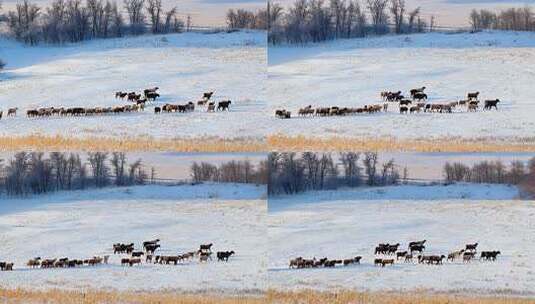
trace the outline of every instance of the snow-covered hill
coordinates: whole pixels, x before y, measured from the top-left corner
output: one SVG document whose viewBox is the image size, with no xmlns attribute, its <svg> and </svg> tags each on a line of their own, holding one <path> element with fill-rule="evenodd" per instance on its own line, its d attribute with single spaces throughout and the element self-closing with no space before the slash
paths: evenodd
<svg viewBox="0 0 535 304">
<path fill-rule="evenodd" d="M 70 192 L 26 199 L 1 200 L 0 205 L 0 240 L 3 244 L 0 254 L 0 261 L 15 261 L 15 271 L 1 273 L 0 286 L 4 288 L 77 289 L 82 288 L 112 290 L 147 291 L 171 291 L 241 293 L 255 293 L 265 288 L 266 278 L 266 201 L 260 198 L 265 194 L 265 187 L 230 185 L 202 185 L 198 186 L 147 186 Z M 112 244 L 134 242 L 137 249 L 141 248 L 141 242 L 156 238 L 161 239 L 161 248 L 155 252 L 160 255 L 175 255 L 197 249 L 201 243 L 214 243 L 213 251 L 235 250 L 236 254 L 227 263 L 214 260 L 201 264 L 198 259 L 176 265 L 162 265 L 146 264 L 130 267 L 120 265 L 120 259 L 127 255 L 113 255 Z M 111 255 L 110 264 L 93 267 L 84 266 L 73 269 L 30 269 L 25 266 L 27 259 L 39 256 L 44 258 L 67 257 L 74 259 L 86 259 L 95 255 Z"/>
<path fill-rule="evenodd" d="M 517 295 L 534 297 L 535 283 L 535 267 L 532 262 L 535 203 L 518 201 L 475 201 L 457 200 L 411 201 L 387 200 L 378 201 L 353 199 L 337 200 L 326 199 L 308 204 L 308 197 L 296 196 L 293 204 L 269 212 L 269 286 L 276 289 L 311 289 L 322 290 L 351 289 L 361 291 L 426 291 L 451 293 Z M 501 250 L 496 262 L 474 261 L 467 263 L 460 261 L 446 262 L 442 265 L 425 265 L 398 261 L 392 266 L 380 267 L 374 266 L 374 258 L 384 256 L 374 256 L 374 248 L 380 243 L 400 244 L 400 250 L 406 250 L 409 241 L 426 240 L 426 254 L 444 254 L 464 248 L 465 244 L 479 242 L 477 250 Z M 308 269 L 288 269 L 288 261 L 294 257 L 340 259 L 351 258 L 358 255 L 362 256 L 361 265 Z"/>
<path fill-rule="evenodd" d="M 159 139 L 202 137 L 237 138 L 262 138 L 263 129 L 255 127 L 267 119 L 263 113 L 267 98 L 264 84 L 266 76 L 266 32 L 242 31 L 243 32 L 210 34 L 193 33 L 119 38 L 115 39 L 98 40 L 61 46 L 46 46 L 28 47 L 12 41 L 0 38 L 0 58 L 7 62 L 6 70 L 0 74 L 0 110 L 18 106 L 20 114 L 15 118 L 4 116 L 0 121 L 0 136 L 39 134 L 85 137 L 89 136 L 122 138 L 147 136 Z M 160 88 L 161 99 L 147 107 L 145 112 L 93 117 L 26 119 L 26 109 L 41 107 L 110 107 L 128 104 L 114 97 L 115 91 L 139 91 L 156 86 Z M 206 113 L 206 108 L 199 108 L 193 113 L 177 113 L 155 115 L 152 107 L 166 103 L 181 104 L 199 100 L 204 92 L 215 91 L 214 101 L 233 100 L 230 112 Z"/>
<path fill-rule="evenodd" d="M 294 136 L 299 135 L 322 137 L 332 136 L 373 138 L 380 137 L 392 137 L 398 139 L 417 139 L 421 138 L 442 140 L 446 138 L 485 139 L 509 142 L 532 137 L 535 124 L 533 117 L 535 108 L 531 85 L 535 72 L 535 33 L 507 32 L 492 31 L 488 32 L 451 34 L 435 33 L 342 40 L 301 47 L 269 47 L 269 112 L 273 126 L 271 132 Z M 425 113 L 401 115 L 396 104 L 390 104 L 389 112 L 372 115 L 359 115 L 343 117 L 301 118 L 282 120 L 273 117 L 275 109 L 285 108 L 296 114 L 299 108 L 309 105 L 316 107 L 322 106 L 361 107 L 366 104 L 383 104 L 379 92 L 402 90 L 407 97 L 409 89 L 425 86 L 430 103 L 443 103 L 465 99 L 468 92 L 479 91 L 481 100 L 500 98 L 499 111 L 480 111 L 469 114 L 465 108 L 455 110 L 453 114 Z"/>
<path fill-rule="evenodd" d="M 516 186 L 510 185 L 486 184 L 456 183 L 447 185 L 440 184 L 432 185 L 401 185 L 381 187 L 366 187 L 319 191 L 311 191 L 296 195 L 278 196 L 270 198 L 269 207 L 269 211 L 275 211 L 281 208 L 291 207 L 300 203 L 308 204 L 321 203 L 326 200 L 331 201 L 344 201 L 348 200 L 369 201 L 394 200 L 430 201 L 445 200 L 509 200 L 521 198 L 519 190 Z"/>
</svg>

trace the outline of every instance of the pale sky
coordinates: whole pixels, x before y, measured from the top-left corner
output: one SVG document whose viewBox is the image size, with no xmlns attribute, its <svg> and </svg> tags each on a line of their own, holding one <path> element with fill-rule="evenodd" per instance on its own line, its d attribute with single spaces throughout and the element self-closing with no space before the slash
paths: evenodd
<svg viewBox="0 0 535 304">
<path fill-rule="evenodd" d="M 217 26 L 226 25 L 225 17 L 228 9 L 233 8 L 242 8 L 255 11 L 261 8 L 265 8 L 267 2 L 264 0 L 162 0 L 162 2 L 166 8 L 176 6 L 180 16 L 184 17 L 191 14 L 194 25 L 209 26 Z M 3 4 L 3 10 L 13 9 L 16 4 L 22 0 L 0 0 Z M 50 3 L 53 0 L 30 0 L 30 2 L 35 3 L 42 7 Z M 118 5 L 122 4 L 122 0 L 115 0 Z"/>
<path fill-rule="evenodd" d="M 485 9 L 496 10 L 513 6 L 518 7 L 522 7 L 527 4 L 533 5 L 535 8 L 535 0 L 527 0 L 523 1 L 511 0 L 406 0 L 407 10 L 412 10 L 417 7 L 421 7 L 422 16 L 427 20 L 429 19 L 431 15 L 434 15 L 438 26 L 449 26 L 462 27 L 469 26 L 468 17 L 472 8 L 480 9 L 485 8 Z M 290 5 L 296 1 L 294 0 L 273 0 L 274 2 L 285 6 Z M 365 0 L 360 0 L 361 5 L 364 6 Z"/>
</svg>

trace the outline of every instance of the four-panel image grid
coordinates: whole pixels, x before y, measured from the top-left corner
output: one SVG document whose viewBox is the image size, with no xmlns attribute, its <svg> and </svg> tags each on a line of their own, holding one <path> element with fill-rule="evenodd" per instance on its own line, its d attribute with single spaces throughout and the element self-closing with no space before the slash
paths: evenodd
<svg viewBox="0 0 535 304">
<path fill-rule="evenodd" d="M 0 303 L 271 304 L 532 304 L 535 298 L 535 1 L 361 0 L 0 0 Z"/>
</svg>

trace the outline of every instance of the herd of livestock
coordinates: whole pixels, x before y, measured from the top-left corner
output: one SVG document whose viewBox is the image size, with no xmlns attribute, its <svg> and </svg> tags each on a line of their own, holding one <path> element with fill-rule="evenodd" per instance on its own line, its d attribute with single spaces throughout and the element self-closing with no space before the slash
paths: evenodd
<svg viewBox="0 0 535 304">
<path fill-rule="evenodd" d="M 201 244 L 197 250 L 173 255 L 168 255 L 158 254 L 157 250 L 161 248 L 159 239 L 144 241 L 141 250 L 136 250 L 133 243 L 126 244 L 120 243 L 113 244 L 113 254 L 124 254 L 121 258 L 121 265 L 126 266 L 133 266 L 138 264 L 142 264 L 142 262 L 149 263 L 169 265 L 171 264 L 176 265 L 179 263 L 189 261 L 198 258 L 200 262 L 207 262 L 212 259 L 213 254 L 212 249 L 213 244 Z M 108 264 L 111 255 L 106 255 L 102 256 L 96 256 L 86 259 L 70 259 L 66 257 L 58 258 L 50 258 L 44 259 L 40 257 L 36 257 L 29 260 L 25 265 L 30 268 L 40 268 L 44 269 L 55 268 L 74 268 L 84 266 L 95 266 L 103 264 Z M 230 251 L 220 251 L 216 252 L 217 260 L 228 262 L 229 258 L 236 253 L 232 250 Z M 0 262 L 0 271 L 13 271 L 14 267 L 14 262 Z"/>
<path fill-rule="evenodd" d="M 147 103 L 155 101 L 160 96 L 158 87 L 145 89 L 142 93 L 130 92 L 124 92 L 120 91 L 115 93 L 115 99 L 127 100 L 130 104 L 110 107 L 49 107 L 30 109 L 26 110 L 26 116 L 29 118 L 64 117 L 94 116 L 137 112 L 144 111 Z M 229 100 L 225 100 L 217 102 L 210 100 L 215 92 L 205 92 L 201 100 L 197 101 L 197 106 L 206 106 L 206 112 L 224 111 L 229 109 L 232 102 Z M 167 103 L 162 106 L 154 106 L 154 114 L 177 112 L 181 113 L 192 112 L 195 110 L 195 105 L 192 101 L 185 104 L 171 104 Z M 6 117 L 13 117 L 17 116 L 18 107 L 7 109 Z M 5 112 L 0 110 L 0 121 Z"/>
<path fill-rule="evenodd" d="M 299 117 L 328 116 L 344 116 L 365 113 L 370 114 L 382 112 L 388 112 L 390 103 L 397 103 L 399 106 L 399 113 L 404 114 L 426 112 L 433 113 L 451 113 L 458 108 L 464 108 L 469 112 L 476 112 L 479 108 L 481 102 L 479 99 L 480 92 L 474 92 L 468 93 L 466 99 L 444 103 L 427 103 L 428 95 L 424 92 L 427 87 L 422 87 L 410 90 L 410 98 L 406 98 L 401 91 L 392 92 L 390 91 L 384 91 L 379 94 L 383 102 L 380 104 L 364 105 L 363 107 L 341 107 L 337 106 L 325 107 L 317 107 L 315 108 L 310 105 L 299 109 L 297 113 Z M 483 109 L 486 110 L 498 109 L 497 106 L 500 101 L 498 98 L 491 100 L 485 100 L 483 104 Z M 279 109 L 275 111 L 275 117 L 283 119 L 288 119 L 292 117 L 292 112 L 285 109 Z"/>
<path fill-rule="evenodd" d="M 374 252 L 376 256 L 373 261 L 374 265 L 384 267 L 388 265 L 393 265 L 401 260 L 405 263 L 410 263 L 417 262 L 418 264 L 437 265 L 442 265 L 444 260 L 452 262 L 456 260 L 461 260 L 465 263 L 469 263 L 477 258 L 477 251 L 478 243 L 466 244 L 465 248 L 451 252 L 446 255 L 442 254 L 438 255 L 429 255 L 425 254 L 426 244 L 426 240 L 410 242 L 406 250 L 400 250 L 400 244 L 381 243 L 376 246 Z M 289 268 L 295 268 L 299 269 L 306 268 L 325 268 L 334 267 L 338 265 L 348 266 L 354 264 L 360 264 L 363 256 L 357 256 L 347 259 L 329 259 L 326 257 L 318 259 L 314 258 L 310 259 L 299 257 L 291 259 L 289 263 Z M 481 251 L 479 254 L 479 260 L 490 261 L 495 261 L 502 252 L 494 250 L 495 251 Z M 377 257 L 378 254 L 382 257 Z"/>
</svg>

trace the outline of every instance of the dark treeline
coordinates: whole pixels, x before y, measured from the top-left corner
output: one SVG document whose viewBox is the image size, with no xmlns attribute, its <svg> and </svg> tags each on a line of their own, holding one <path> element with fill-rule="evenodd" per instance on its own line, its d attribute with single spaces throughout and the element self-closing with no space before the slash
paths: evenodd
<svg viewBox="0 0 535 304">
<path fill-rule="evenodd" d="M 443 169 L 446 182 L 459 182 L 482 183 L 488 183 L 509 184 L 518 185 L 523 183 L 531 177 L 535 176 L 535 158 L 532 158 L 527 165 L 521 161 L 513 161 L 508 165 L 507 165 L 500 161 L 482 161 L 470 166 L 464 164 L 460 162 L 450 163 L 446 163 Z"/>
<path fill-rule="evenodd" d="M 47 155 L 40 152 L 29 153 L 25 152 L 18 152 L 7 163 L 0 167 L 0 191 L 10 196 L 22 196 L 30 194 L 40 194 L 63 190 L 77 190 L 95 187 L 141 185 L 146 183 L 148 176 L 140 160 L 128 164 L 125 153 L 114 153 L 110 154 L 100 152 L 88 153 L 87 160 L 83 161 L 79 154 L 54 152 Z M 152 178 L 156 172 L 152 170 Z"/>
<path fill-rule="evenodd" d="M 419 7 L 411 10 L 406 7 L 405 0 L 331 0 L 327 2 L 322 0 L 296 0 L 290 8 L 286 10 L 279 4 L 268 1 L 268 18 L 269 42 L 273 44 L 284 43 L 290 43 L 295 44 L 311 42 L 318 42 L 332 39 L 345 38 L 364 37 L 371 34 L 380 35 L 392 33 L 399 34 L 432 31 L 435 23 L 433 16 L 428 23 L 422 19 Z"/>
<path fill-rule="evenodd" d="M 198 163 L 194 162 L 190 168 L 191 175 L 193 182 L 203 182 L 207 181 L 216 182 L 241 183 L 268 184 L 268 170 L 267 161 L 263 161 L 255 166 L 250 160 L 236 161 L 231 161 L 220 164 L 219 166 L 205 162 Z"/>
<path fill-rule="evenodd" d="M 527 6 L 521 8 L 510 8 L 496 12 L 483 9 L 479 10 L 472 10 L 470 17 L 470 22 L 474 30 L 494 29 L 499 30 L 531 31 L 535 31 L 535 18 L 534 13 L 531 7 Z"/>
<path fill-rule="evenodd" d="M 176 8 L 172 8 L 167 11 L 163 9 L 161 0 L 123 0 L 121 8 L 115 1 L 107 0 L 87 0 L 83 2 L 79 0 L 54 0 L 48 7 L 42 8 L 28 0 L 24 0 L 17 4 L 15 10 L 7 12 L 6 22 L 10 35 L 19 41 L 32 45 L 42 42 L 54 44 L 68 42 L 77 42 L 90 39 L 121 37 L 125 35 L 138 35 L 148 32 L 155 34 L 172 33 L 181 32 L 184 28 L 184 22 L 178 17 Z M 120 10 L 124 10 L 125 14 Z"/>
<path fill-rule="evenodd" d="M 268 26 L 267 15 L 267 9 L 261 9 L 256 12 L 249 11 L 245 9 L 231 9 L 227 11 L 226 18 L 227 24 L 230 29 L 253 29 L 266 30 Z"/>
<path fill-rule="evenodd" d="M 358 187 L 362 185 L 375 186 L 397 185 L 400 181 L 408 179 L 408 172 L 405 167 L 401 176 L 393 159 L 380 163 L 378 153 L 371 152 L 361 153 L 341 153 L 334 156 L 330 153 L 316 153 L 308 152 L 300 154 L 292 153 L 273 153 L 269 154 L 269 194 L 293 194 L 311 190 L 319 190 L 336 189 L 340 187 Z"/>
</svg>

